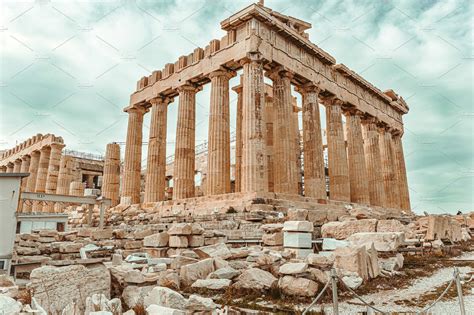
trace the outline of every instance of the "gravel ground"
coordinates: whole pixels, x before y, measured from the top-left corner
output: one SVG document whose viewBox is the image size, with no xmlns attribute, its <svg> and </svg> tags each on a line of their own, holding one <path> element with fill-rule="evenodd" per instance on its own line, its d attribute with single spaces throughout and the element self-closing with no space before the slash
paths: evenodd
<svg viewBox="0 0 474 315">
<path fill-rule="evenodd" d="M 411 286 L 401 289 L 386 290 L 362 296 L 365 301 L 384 311 L 391 312 L 414 312 L 419 311 L 427 305 L 420 305 L 420 307 L 405 306 L 396 304 L 397 301 L 408 300 L 414 300 L 419 296 L 440 287 L 446 286 L 453 277 L 453 267 L 447 267 L 439 270 L 430 276 L 416 279 Z M 439 302 L 430 310 L 432 314 L 437 315 L 460 314 L 459 304 L 457 298 Z M 367 307 L 360 305 L 363 303 L 358 300 L 353 299 L 339 304 L 339 314 L 353 314 L 360 312 L 367 311 Z M 464 296 L 465 309 L 467 314 L 474 315 L 474 290 L 473 285 L 474 279 L 468 284 L 464 284 L 472 287 L 469 295 Z M 474 271 L 474 266 L 459 267 L 461 275 L 462 274 Z M 457 257 L 459 259 L 473 259 L 474 253 L 470 252 Z M 332 314 L 332 305 L 324 305 L 326 314 Z M 316 306 L 314 310 L 319 310 L 320 306 Z"/>
</svg>

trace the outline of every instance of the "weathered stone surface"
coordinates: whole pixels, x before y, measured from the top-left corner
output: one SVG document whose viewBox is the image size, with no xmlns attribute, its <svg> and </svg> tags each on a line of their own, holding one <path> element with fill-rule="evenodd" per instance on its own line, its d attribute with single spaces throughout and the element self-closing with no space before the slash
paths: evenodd
<svg viewBox="0 0 474 315">
<path fill-rule="evenodd" d="M 360 277 L 356 275 L 348 275 L 342 277 L 342 281 L 350 288 L 354 290 L 361 286 L 363 282 L 363 279 Z"/>
<path fill-rule="evenodd" d="M 325 251 L 331 250 L 335 250 L 336 248 L 345 247 L 349 246 L 350 244 L 348 241 L 344 240 L 337 240 L 333 238 L 323 238 L 323 240 L 322 249 Z"/>
<path fill-rule="evenodd" d="M 203 235 L 191 235 L 187 237 L 189 238 L 188 239 L 189 247 L 199 247 L 204 246 L 204 242 L 205 240 Z"/>
<path fill-rule="evenodd" d="M 18 255 L 27 256 L 40 255 L 41 253 L 39 249 L 38 248 L 26 247 L 21 247 L 19 246 L 15 248 L 16 252 Z"/>
<path fill-rule="evenodd" d="M 209 279 L 232 279 L 241 274 L 240 273 L 238 270 L 237 270 L 229 266 L 221 268 L 220 268 L 216 270 L 210 274 L 208 276 Z"/>
<path fill-rule="evenodd" d="M 0 295 L 0 312 L 3 314 L 19 314 L 21 310 L 22 306 L 23 305 L 19 302 L 10 297 Z"/>
<path fill-rule="evenodd" d="M 232 281 L 228 279 L 197 279 L 191 286 L 191 287 L 196 288 L 203 288 L 211 290 L 221 290 L 226 288 L 230 286 Z"/>
<path fill-rule="evenodd" d="M 335 255 L 334 268 L 340 269 L 344 272 L 351 272 L 355 273 L 359 276 L 364 279 L 369 279 L 367 268 L 367 255 L 366 250 L 364 246 L 359 247 L 351 247 L 339 248 L 335 250 L 334 255 Z"/>
<path fill-rule="evenodd" d="M 289 222 L 290 221 L 303 221 L 307 220 L 308 216 L 308 210 L 306 209 L 289 209 L 287 212 Z"/>
<path fill-rule="evenodd" d="M 224 243 L 220 243 L 218 244 L 200 247 L 193 250 L 198 254 L 199 258 L 219 257 L 225 259 L 226 259 L 232 256 L 232 254 L 228 247 Z"/>
<path fill-rule="evenodd" d="M 56 267 L 46 266 L 35 269 L 31 272 L 29 288 L 34 292 L 33 296 L 47 312 L 60 312 L 73 300 L 77 301 L 80 309 L 84 310 L 86 297 L 96 293 L 101 293 L 110 298 L 110 274 L 104 265 L 95 265 L 87 268 L 82 265 L 73 265 L 64 267 Z"/>
<path fill-rule="evenodd" d="M 177 224 L 173 224 L 168 231 L 168 234 L 171 235 L 189 235 L 193 234 L 193 229 L 192 224 L 186 223 L 175 223 Z"/>
<path fill-rule="evenodd" d="M 138 270 L 130 270 L 125 274 L 124 281 L 128 282 L 129 283 L 140 284 L 145 282 L 145 279 L 143 273 Z"/>
<path fill-rule="evenodd" d="M 318 254 L 311 254 L 307 256 L 306 261 L 307 261 L 309 265 L 313 266 L 322 267 L 330 266 L 332 263 L 334 261 L 327 256 L 325 256 Z"/>
<path fill-rule="evenodd" d="M 258 268 L 251 268 L 242 272 L 242 274 L 237 278 L 237 282 L 233 285 L 237 288 L 252 289 L 259 290 L 264 289 L 268 289 L 278 280 L 272 274 L 266 271 L 262 270 Z"/>
<path fill-rule="evenodd" d="M 81 243 L 68 242 L 64 242 L 59 244 L 59 252 L 64 253 L 78 253 L 83 246 Z"/>
<path fill-rule="evenodd" d="M 187 314 L 184 311 L 177 309 L 162 306 L 154 304 L 150 304 L 146 309 L 147 315 L 183 315 Z"/>
<path fill-rule="evenodd" d="M 306 263 L 288 263 L 281 265 L 279 269 L 279 273 L 282 274 L 289 275 L 298 274 L 302 273 L 306 271 L 308 267 L 308 264 Z"/>
<path fill-rule="evenodd" d="M 179 293 L 171 289 L 164 287 L 158 286 L 153 288 L 144 299 L 144 303 L 145 307 L 155 304 L 161 306 L 172 308 L 180 310 L 184 310 L 186 305 L 186 299 Z"/>
<path fill-rule="evenodd" d="M 180 277 L 181 283 L 186 286 L 189 286 L 199 279 L 205 279 L 209 274 L 215 270 L 214 264 L 214 260 L 212 258 L 208 258 L 198 262 L 182 266 L 180 270 Z"/>
<path fill-rule="evenodd" d="M 130 285 L 132 286 L 126 286 L 123 291 L 122 294 L 122 298 L 125 303 L 129 308 L 133 308 L 135 305 L 139 304 L 139 305 L 144 303 L 144 299 L 148 294 L 154 287 L 155 286 L 136 286 Z"/>
<path fill-rule="evenodd" d="M 377 219 L 365 219 L 363 220 L 352 221 L 336 222 L 331 222 L 324 224 L 321 228 L 322 237 L 339 239 L 337 240 L 345 239 L 351 235 L 356 233 L 363 232 L 376 232 Z"/>
<path fill-rule="evenodd" d="M 180 248 L 184 248 L 188 247 L 188 239 L 186 236 L 180 235 L 170 235 L 169 240 L 169 246 L 171 247 Z"/>
<path fill-rule="evenodd" d="M 312 232 L 314 229 L 313 223 L 309 221 L 284 221 L 283 231 L 298 232 Z"/>
<path fill-rule="evenodd" d="M 282 292 L 287 295 L 298 296 L 304 296 L 311 297 L 315 295 L 318 289 L 318 284 L 314 281 L 304 278 L 298 278 L 291 276 L 284 276 L 278 280 L 278 285 Z"/>
<path fill-rule="evenodd" d="M 165 232 L 161 232 L 163 233 L 158 233 L 147 236 L 144 237 L 143 243 L 145 247 L 165 247 L 168 245 L 169 239 L 169 234 Z"/>
<path fill-rule="evenodd" d="M 194 294 L 189 297 L 189 298 L 186 305 L 186 309 L 190 311 L 211 311 L 216 310 L 217 306 L 213 301 L 213 300 L 209 298 L 205 298 Z"/>
<path fill-rule="evenodd" d="M 290 232 L 286 231 L 284 232 L 284 236 L 283 243 L 284 247 L 297 248 L 312 248 L 312 237 L 311 233 L 303 232 Z"/>
<path fill-rule="evenodd" d="M 348 240 L 352 246 L 364 246 L 369 249 L 373 243 L 376 250 L 384 252 L 387 251 L 396 251 L 404 242 L 404 232 L 373 232 L 371 233 L 356 233 L 347 238 L 347 242 Z"/>
<path fill-rule="evenodd" d="M 279 246 L 283 245 L 283 233 L 281 232 L 275 232 L 273 233 L 268 233 L 263 235 L 262 237 L 262 241 L 264 245 L 271 246 Z"/>
<path fill-rule="evenodd" d="M 406 226 L 402 224 L 399 220 L 392 219 L 390 220 L 379 220 L 377 223 L 377 229 L 376 227 L 377 232 L 404 232 L 407 230 Z"/>
<path fill-rule="evenodd" d="M 260 227 L 260 229 L 266 233 L 273 233 L 281 231 L 283 228 L 283 224 L 279 223 L 275 223 L 271 224 L 265 224 Z"/>
</svg>

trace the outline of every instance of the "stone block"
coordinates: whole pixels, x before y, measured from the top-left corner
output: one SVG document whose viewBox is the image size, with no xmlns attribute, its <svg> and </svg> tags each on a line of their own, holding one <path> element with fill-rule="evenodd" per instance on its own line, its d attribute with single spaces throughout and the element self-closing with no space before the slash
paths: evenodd
<svg viewBox="0 0 474 315">
<path fill-rule="evenodd" d="M 323 238 L 322 249 L 325 251 L 329 251 L 337 249 L 335 248 L 346 247 L 350 245 L 350 244 L 348 241 L 344 240 L 337 240 L 333 238 Z"/>
<path fill-rule="evenodd" d="M 204 246 L 204 236 L 202 235 L 191 235 L 187 237 L 189 238 L 188 239 L 189 247 L 199 247 Z"/>
<path fill-rule="evenodd" d="M 197 279 L 191 286 L 191 287 L 196 288 L 202 288 L 212 290 L 222 290 L 227 288 L 231 285 L 232 281 L 229 279 Z"/>
<path fill-rule="evenodd" d="M 298 232 L 312 232 L 314 229 L 313 223 L 308 221 L 286 221 L 285 223 L 284 221 L 283 231 Z"/>
<path fill-rule="evenodd" d="M 291 276 L 284 276 L 278 281 L 278 285 L 282 292 L 287 295 L 294 296 L 314 297 L 318 290 L 318 284 L 314 281 L 304 278 L 298 278 Z"/>
<path fill-rule="evenodd" d="M 180 248 L 184 248 L 188 247 L 188 239 L 186 236 L 182 235 L 170 235 L 169 240 L 169 246 L 171 247 Z"/>
<path fill-rule="evenodd" d="M 212 257 L 212 258 L 219 257 L 225 259 L 226 259 L 232 256 L 232 254 L 226 244 L 220 243 L 218 244 L 200 247 L 195 249 L 196 254 L 201 258 L 205 258 Z"/>
<path fill-rule="evenodd" d="M 168 231 L 168 234 L 171 235 L 191 235 L 193 231 L 193 229 L 192 224 L 186 223 L 176 223 L 172 225 Z"/>
<path fill-rule="evenodd" d="M 268 233 L 263 235 L 262 237 L 262 241 L 264 245 L 271 246 L 279 246 L 283 245 L 283 233 L 281 232 L 275 232 L 273 233 Z"/>
<path fill-rule="evenodd" d="M 165 247 L 168 245 L 169 239 L 169 234 L 166 232 L 161 232 L 163 233 L 158 233 L 147 236 L 144 237 L 144 239 L 143 243 L 145 247 Z"/>
<path fill-rule="evenodd" d="M 294 258 L 299 259 L 306 259 L 307 256 L 313 253 L 313 249 L 303 248 L 286 248 L 285 247 L 284 252 L 289 254 L 290 255 L 294 256 Z"/>
<path fill-rule="evenodd" d="M 311 233 L 299 232 L 289 232 L 285 231 L 284 234 L 284 238 L 283 243 L 284 247 L 295 248 L 312 248 L 312 237 Z"/>
<path fill-rule="evenodd" d="M 364 246 L 369 249 L 373 244 L 376 250 L 383 252 L 392 251 L 396 251 L 400 246 L 404 244 L 405 236 L 403 232 L 374 232 L 370 233 L 356 233 L 347 238 L 347 241 L 353 246 Z"/>
<path fill-rule="evenodd" d="M 215 270 L 214 264 L 214 260 L 210 258 L 196 262 L 184 265 L 180 269 L 180 281 L 183 285 L 188 286 L 192 285 L 196 280 L 200 279 L 204 279 L 211 273 Z"/>
<path fill-rule="evenodd" d="M 339 222 L 330 222 L 325 224 L 321 227 L 321 231 L 322 237 L 340 239 L 338 240 L 345 239 L 354 233 L 365 232 L 376 232 L 377 219 L 364 219 L 362 220 L 349 221 Z"/>
<path fill-rule="evenodd" d="M 280 266 L 279 271 L 280 274 L 289 275 L 299 274 L 302 273 L 306 272 L 308 265 L 307 263 L 293 263 L 289 262 L 291 263 L 286 263 Z"/>
</svg>

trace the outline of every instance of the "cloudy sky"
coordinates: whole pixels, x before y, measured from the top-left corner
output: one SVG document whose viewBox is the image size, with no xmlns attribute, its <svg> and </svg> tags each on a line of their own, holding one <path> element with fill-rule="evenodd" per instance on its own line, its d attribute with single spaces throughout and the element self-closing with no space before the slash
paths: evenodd
<svg viewBox="0 0 474 315">
<path fill-rule="evenodd" d="M 68 149 L 103 155 L 107 142 L 125 142 L 127 116 L 122 111 L 139 78 L 190 52 L 197 46 L 204 47 L 210 40 L 224 36 L 218 22 L 254 1 L 249 0 L 233 1 L 203 0 L 149 1 L 102 0 L 94 1 L 2 1 L 0 27 L 1 44 L 0 149 L 7 149 L 37 133 L 53 133 L 64 137 Z M 419 213 L 427 211 L 440 213 L 473 210 L 473 166 L 474 162 L 473 99 L 473 6 L 470 0 L 439 1 L 429 0 L 340 1 L 332 0 L 296 1 L 266 0 L 265 5 L 277 11 L 313 23 L 309 33 L 312 41 L 335 57 L 338 63 L 343 63 L 383 90 L 391 88 L 404 97 L 411 108 L 405 118 L 404 148 L 413 210 Z M 208 123 L 209 86 L 198 95 L 197 144 L 206 140 Z M 172 105 L 169 112 L 168 153 L 173 153 L 176 107 Z M 144 139 L 148 138 L 149 120 L 147 116 L 144 131 Z M 230 98 L 235 105 L 235 94 Z"/>
</svg>

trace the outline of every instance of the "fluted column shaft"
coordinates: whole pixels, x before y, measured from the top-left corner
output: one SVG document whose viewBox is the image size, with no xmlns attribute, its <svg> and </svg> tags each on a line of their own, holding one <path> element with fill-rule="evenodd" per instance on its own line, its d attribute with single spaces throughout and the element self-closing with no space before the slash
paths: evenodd
<svg viewBox="0 0 474 315">
<path fill-rule="evenodd" d="M 102 190 L 101 192 L 103 197 L 106 198 L 111 199 L 111 207 L 115 207 L 119 202 L 120 178 L 120 148 L 119 144 L 115 143 L 109 143 L 106 147 L 106 151 L 104 167 L 103 176 Z"/>
<path fill-rule="evenodd" d="M 194 179 L 195 175 L 195 122 L 196 112 L 195 95 L 198 89 L 191 85 L 187 84 L 178 88 L 179 94 L 179 101 L 175 151 L 174 169 L 173 174 L 174 178 L 173 199 L 192 198 L 195 194 L 195 183 Z"/>
<path fill-rule="evenodd" d="M 391 133 L 384 127 L 379 127 L 379 138 L 381 161 L 381 169 L 382 177 L 384 184 L 384 188 L 386 197 L 384 206 L 392 208 L 399 208 L 399 187 L 397 186 L 397 182 L 394 171 L 393 159 Z"/>
<path fill-rule="evenodd" d="M 56 194 L 61 195 L 69 195 L 69 190 L 72 179 L 72 171 L 74 163 L 72 156 L 62 155 L 60 159 L 59 170 L 58 174 L 57 183 Z M 63 210 L 63 205 L 60 203 L 56 203 L 54 206 L 54 212 L 58 213 Z"/>
<path fill-rule="evenodd" d="M 257 56 L 251 55 L 243 63 L 242 130 L 242 141 L 243 145 L 242 158 L 242 181 L 241 192 L 268 192 L 268 176 L 266 150 L 266 130 L 265 107 L 265 94 L 263 76 L 263 63 Z"/>
<path fill-rule="evenodd" d="M 241 177 L 242 155 L 242 87 L 241 85 L 232 89 L 237 93 L 236 120 L 236 131 L 235 152 L 235 192 L 241 192 Z"/>
<path fill-rule="evenodd" d="M 36 181 L 35 188 L 35 192 L 42 193 L 46 193 L 46 184 L 49 166 L 50 159 L 51 147 L 43 147 L 40 151 L 40 155 L 38 168 Z M 33 211 L 37 212 L 42 211 L 42 202 L 33 202 Z"/>
<path fill-rule="evenodd" d="M 350 201 L 350 188 L 349 173 L 347 157 L 342 120 L 342 101 L 335 99 L 331 99 L 326 102 L 326 116 L 327 132 L 328 154 L 329 183 L 330 199 L 341 201 Z"/>
<path fill-rule="evenodd" d="M 23 173 L 29 173 L 30 161 L 31 160 L 29 155 L 26 155 L 22 157 L 22 160 L 20 172 Z M 21 187 L 22 191 L 25 191 L 28 177 L 24 177 L 21 181 Z"/>
<path fill-rule="evenodd" d="M 313 198 L 323 199 L 327 199 L 325 173 L 322 136 L 318 98 L 319 89 L 314 85 L 307 85 L 298 89 L 302 96 L 302 110 L 303 132 L 304 167 L 304 190 L 305 196 Z"/>
<path fill-rule="evenodd" d="M 60 161 L 64 145 L 60 144 L 52 144 L 51 147 L 50 159 L 47 178 L 46 183 L 45 191 L 49 194 L 55 194 L 56 192 L 60 165 Z M 43 212 L 53 212 L 54 208 L 54 203 L 46 203 L 43 208 Z"/>
<path fill-rule="evenodd" d="M 230 192 L 230 124 L 229 101 L 229 80 L 235 73 L 227 71 L 219 70 L 210 74 L 211 84 L 211 92 L 208 139 L 207 182 L 206 195 L 214 195 L 228 193 Z"/>
<path fill-rule="evenodd" d="M 296 155 L 294 143 L 295 139 L 294 135 L 293 108 L 291 93 L 291 74 L 285 71 L 277 70 L 269 75 L 273 81 L 273 109 L 274 115 L 273 132 L 274 184 L 274 191 L 277 193 L 294 194 L 298 194 L 298 173 Z"/>
<path fill-rule="evenodd" d="M 400 207 L 401 209 L 409 211 L 411 210 L 407 177 L 403 148 L 401 139 L 401 135 L 398 133 L 394 133 L 392 137 L 392 144 L 394 160 L 394 167 L 399 189 Z"/>
<path fill-rule="evenodd" d="M 7 173 L 13 173 L 14 171 L 14 164 L 12 163 L 11 163 L 7 164 L 6 174 Z"/>
<path fill-rule="evenodd" d="M 148 148 L 144 203 L 145 202 L 157 202 L 165 199 L 166 179 L 166 156 L 167 122 L 167 110 L 170 99 L 156 98 L 149 101 L 152 103 L 150 128 Z"/>
<path fill-rule="evenodd" d="M 34 151 L 29 155 L 31 156 L 30 161 L 30 163 L 28 171 L 30 174 L 27 178 L 26 191 L 29 192 L 35 192 L 37 174 L 39 166 L 40 152 L 38 151 Z"/>
<path fill-rule="evenodd" d="M 7 171 L 7 167 L 5 166 L 0 166 L 0 173 L 6 173 Z"/>
<path fill-rule="evenodd" d="M 123 176 L 122 201 L 124 203 L 130 202 L 134 204 L 140 203 L 141 173 L 142 141 L 143 117 L 146 110 L 142 107 L 134 107 L 127 110 L 129 116 L 128 123 L 126 144 L 124 162 Z"/>
<path fill-rule="evenodd" d="M 365 159 L 364 146 L 361 123 L 360 112 L 354 111 L 346 112 L 346 128 L 348 152 L 349 177 L 350 179 L 350 190 L 351 202 L 366 204 L 370 204 L 369 188 L 367 168 Z"/>
<path fill-rule="evenodd" d="M 20 159 L 14 161 L 13 173 L 20 173 L 22 162 Z"/>
<path fill-rule="evenodd" d="M 364 141 L 364 150 L 366 159 L 366 163 L 369 182 L 369 188 L 370 204 L 376 206 L 383 206 L 385 203 L 385 192 L 381 169 L 381 162 L 379 142 L 378 131 L 374 118 L 364 118 L 362 121 Z"/>
</svg>

